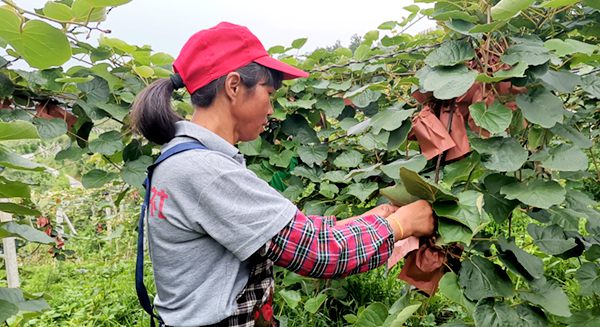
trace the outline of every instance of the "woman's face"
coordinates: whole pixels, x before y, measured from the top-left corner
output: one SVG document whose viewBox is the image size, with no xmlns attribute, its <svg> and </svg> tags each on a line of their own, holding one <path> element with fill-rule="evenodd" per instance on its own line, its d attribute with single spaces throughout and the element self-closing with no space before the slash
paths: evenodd
<svg viewBox="0 0 600 327">
<path fill-rule="evenodd" d="M 268 116 L 274 113 L 271 101 L 271 96 L 275 89 L 263 82 L 259 82 L 254 88 L 250 89 L 242 85 L 242 95 L 240 104 L 234 111 L 234 117 L 236 121 L 236 130 L 238 137 L 238 141 L 250 141 L 256 139 L 263 131 L 268 122 Z"/>
</svg>

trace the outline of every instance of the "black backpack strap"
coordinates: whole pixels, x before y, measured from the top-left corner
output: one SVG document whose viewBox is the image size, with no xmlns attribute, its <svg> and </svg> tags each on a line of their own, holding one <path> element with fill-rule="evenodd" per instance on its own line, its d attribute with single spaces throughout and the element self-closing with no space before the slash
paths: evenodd
<svg viewBox="0 0 600 327">
<path fill-rule="evenodd" d="M 163 161 L 172 156 L 185 151 L 197 149 L 206 149 L 205 145 L 195 142 L 188 142 L 178 144 L 170 148 L 159 156 L 157 160 L 147 168 L 147 177 L 144 182 L 144 186 L 146 190 L 144 201 L 142 205 L 138 225 L 137 253 L 135 275 L 135 282 L 138 299 L 142 307 L 151 317 L 151 327 L 155 326 L 154 318 L 155 318 L 162 323 L 161 317 L 154 313 L 154 306 L 151 302 L 143 280 L 144 274 L 144 220 L 149 203 L 150 197 L 150 188 L 152 175 L 155 168 Z"/>
</svg>

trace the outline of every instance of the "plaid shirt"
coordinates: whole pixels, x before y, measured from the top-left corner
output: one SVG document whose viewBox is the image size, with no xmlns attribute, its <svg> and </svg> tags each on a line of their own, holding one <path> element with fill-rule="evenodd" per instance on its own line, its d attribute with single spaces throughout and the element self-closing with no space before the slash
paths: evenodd
<svg viewBox="0 0 600 327">
<path fill-rule="evenodd" d="M 301 275 L 318 278 L 336 278 L 371 270 L 385 263 L 392 252 L 394 245 L 393 230 L 384 218 L 373 215 L 364 216 L 341 226 L 335 226 L 336 217 L 306 216 L 299 210 L 295 217 L 257 253 L 252 258 L 256 261 L 247 285 L 238 297 L 238 308 L 232 316 L 221 322 L 211 326 L 228 327 L 246 327 L 259 326 L 254 322 L 258 314 L 262 316 L 266 310 L 268 316 L 272 316 L 273 276 L 273 264 L 286 268 Z M 261 324 L 261 326 L 278 326 L 276 321 L 271 324 Z"/>
</svg>

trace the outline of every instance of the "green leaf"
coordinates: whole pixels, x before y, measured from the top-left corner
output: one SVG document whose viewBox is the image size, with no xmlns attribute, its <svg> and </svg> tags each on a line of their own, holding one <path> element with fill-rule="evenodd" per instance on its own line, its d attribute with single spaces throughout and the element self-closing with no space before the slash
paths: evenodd
<svg viewBox="0 0 600 327">
<path fill-rule="evenodd" d="M 328 151 L 329 147 L 326 145 L 318 145 L 316 146 L 300 146 L 297 151 L 300 158 L 303 162 L 312 167 L 314 164 L 319 165 L 325 160 L 327 159 Z"/>
<path fill-rule="evenodd" d="M 414 113 L 415 109 L 406 110 L 398 109 L 393 109 L 392 108 L 385 110 L 381 111 L 371 118 L 370 124 L 372 128 L 372 134 L 379 134 L 382 129 L 388 131 L 392 131 L 400 128 L 404 121 L 410 117 Z"/>
<path fill-rule="evenodd" d="M 85 188 L 96 188 L 101 187 L 108 182 L 112 180 L 118 176 L 116 173 L 104 171 L 98 169 L 94 169 L 83 175 L 82 179 L 82 183 Z"/>
<path fill-rule="evenodd" d="M 131 54 L 136 51 L 136 47 L 125 42 L 117 38 L 110 38 L 103 35 L 101 35 L 98 41 L 100 46 L 107 46 L 107 47 L 119 50 L 125 53 Z"/>
<path fill-rule="evenodd" d="M 146 177 L 147 167 L 152 164 L 153 161 L 151 157 L 147 156 L 142 156 L 135 160 L 126 162 L 121 171 L 121 178 L 128 184 L 141 189 L 144 181 Z"/>
<path fill-rule="evenodd" d="M 356 48 L 354 52 L 354 59 L 358 61 L 363 61 L 367 59 L 369 55 L 370 49 L 370 47 L 369 46 L 365 44 L 362 44 Z"/>
<path fill-rule="evenodd" d="M 309 39 L 305 38 L 301 38 L 294 40 L 292 43 L 292 48 L 296 49 L 300 49 L 307 41 Z"/>
<path fill-rule="evenodd" d="M 421 304 L 419 303 L 417 304 L 409 305 L 396 314 L 390 315 L 384 322 L 383 327 L 400 327 L 404 326 L 405 322 L 420 308 Z"/>
<path fill-rule="evenodd" d="M 533 255 L 528 253 L 516 245 L 513 239 L 506 240 L 504 237 L 500 237 L 496 246 L 499 253 L 499 258 L 507 268 L 529 280 L 543 278 L 544 265 L 541 259 Z"/>
<path fill-rule="evenodd" d="M 484 159 L 482 160 L 484 167 L 492 170 L 505 172 L 518 170 L 527 161 L 528 151 L 522 147 L 516 139 L 509 137 L 494 137 L 487 139 L 471 139 L 471 145 Z"/>
<path fill-rule="evenodd" d="M 416 72 L 415 76 L 419 79 L 419 86 L 422 91 L 432 91 L 435 98 L 443 100 L 454 98 L 462 95 L 468 91 L 475 81 L 477 76 L 477 72 L 468 69 L 465 65 L 460 64 L 458 65 L 449 67 L 441 66 L 432 68 L 428 66 L 424 66 L 423 68 Z"/>
<path fill-rule="evenodd" d="M 94 79 L 90 81 L 85 83 L 77 84 L 78 89 L 82 91 L 85 95 L 87 99 L 87 105 L 94 105 L 108 102 L 110 98 L 110 90 L 108 82 L 104 79 L 96 76 L 94 76 Z M 91 116 L 86 109 L 86 112 L 90 118 L 95 119 L 95 118 Z M 85 102 L 79 101 L 78 104 L 84 103 Z M 82 106 L 85 110 L 86 108 Z"/>
<path fill-rule="evenodd" d="M 439 283 L 439 290 L 441 294 L 455 303 L 461 305 L 466 309 L 468 313 L 472 314 L 475 308 L 475 304 L 470 301 L 464 296 L 463 292 L 460 288 L 458 282 L 458 276 L 453 272 L 448 272 L 444 274 Z"/>
<path fill-rule="evenodd" d="M 400 171 L 400 176 L 403 184 L 409 193 L 421 199 L 427 200 L 432 203 L 438 201 L 457 201 L 458 198 L 434 184 L 424 179 L 415 172 L 401 166 Z"/>
<path fill-rule="evenodd" d="M 543 150 L 530 156 L 530 161 L 541 161 L 542 166 L 550 170 L 565 171 L 575 171 L 586 170 L 588 167 L 588 158 L 582 150 L 574 146 L 565 144 L 562 144 L 557 147 L 550 148 L 546 148 Z"/>
<path fill-rule="evenodd" d="M 247 156 L 256 156 L 260 155 L 262 146 L 262 139 L 263 138 L 259 137 L 254 140 L 246 142 L 241 142 L 237 144 L 237 146 L 240 152 L 241 153 Z"/>
<path fill-rule="evenodd" d="M 369 89 L 365 89 L 365 90 L 357 94 L 358 95 L 353 95 L 351 98 L 354 105 L 359 108 L 365 108 L 371 104 L 371 103 L 375 102 L 381 97 L 381 93 L 377 91 L 374 91 Z"/>
<path fill-rule="evenodd" d="M 513 326 L 530 326 L 528 325 L 524 325 L 517 311 L 513 309 L 505 302 L 497 302 L 493 299 L 485 299 L 477 304 L 473 317 L 475 321 L 476 326 L 496 327 Z"/>
<path fill-rule="evenodd" d="M 474 34 L 477 33 L 487 33 L 495 31 L 504 26 L 507 23 L 504 21 L 498 21 L 488 24 L 484 24 L 476 25 L 467 32 Z"/>
<path fill-rule="evenodd" d="M 328 98 L 324 99 L 319 99 L 315 105 L 317 109 L 323 110 L 326 116 L 333 118 L 337 118 L 342 112 L 345 107 L 343 99 L 339 98 Z"/>
<path fill-rule="evenodd" d="M 5 98 L 11 96 L 15 90 L 14 85 L 9 77 L 2 73 L 0 73 L 0 98 Z M 4 66 L 6 64 L 1 61 L 0 59 L 0 67 Z"/>
<path fill-rule="evenodd" d="M 333 163 L 336 167 L 345 168 L 352 168 L 358 166 L 361 162 L 362 164 L 363 156 L 360 152 L 354 150 L 350 150 L 342 153 L 336 157 Z"/>
<path fill-rule="evenodd" d="M 484 193 L 484 207 L 486 211 L 497 223 L 503 223 L 511 214 L 513 210 L 520 202 L 516 200 L 507 200 L 500 192 L 502 186 L 514 183 L 517 181 L 515 178 L 500 174 L 494 173 L 485 177 L 484 182 L 486 188 L 488 192 Z"/>
<path fill-rule="evenodd" d="M 301 300 L 301 296 L 299 292 L 294 290 L 284 290 L 286 289 L 278 291 L 280 292 L 277 293 L 283 298 L 285 302 L 289 307 L 293 309 L 293 308 L 298 307 L 297 306 Z"/>
<path fill-rule="evenodd" d="M 19 310 L 17 306 L 13 303 L 6 300 L 0 299 L 0 322 L 4 322 L 9 318 L 13 316 L 18 314 Z"/>
<path fill-rule="evenodd" d="M 39 211 L 26 206 L 15 203 L 5 202 L 7 203 L 1 202 L 0 203 L 0 211 L 13 214 L 22 215 L 35 216 L 42 215 Z"/>
<path fill-rule="evenodd" d="M 425 59 L 425 63 L 430 67 L 445 66 L 453 66 L 464 62 L 473 58 L 475 54 L 473 49 L 466 40 L 452 40 L 444 43 L 432 51 Z"/>
<path fill-rule="evenodd" d="M 367 200 L 369 196 L 379 188 L 377 183 L 373 182 L 367 183 L 356 183 L 352 184 L 347 187 L 347 193 L 354 196 L 363 202 Z"/>
<path fill-rule="evenodd" d="M 599 77 L 595 75 L 588 75 L 583 78 L 582 79 L 582 89 L 588 93 L 592 98 L 600 99 L 600 77 Z"/>
<path fill-rule="evenodd" d="M 457 161 L 445 166 L 443 170 L 443 181 L 448 185 L 452 186 L 456 183 L 465 181 L 476 178 L 477 173 L 476 172 L 480 166 L 480 157 L 476 152 L 472 152 L 468 157 L 462 160 Z"/>
<path fill-rule="evenodd" d="M 438 216 L 447 218 L 467 226 L 471 230 L 473 235 L 477 233 L 490 222 L 490 218 L 483 209 L 484 199 L 483 194 L 475 191 L 465 191 L 458 194 L 458 203 L 454 202 L 444 202 L 438 201 L 433 203 L 433 209 Z"/>
<path fill-rule="evenodd" d="M 390 201 L 393 204 L 397 206 L 402 206 L 419 200 L 420 199 L 410 194 L 406 189 L 402 183 L 397 183 L 396 185 L 380 189 L 380 194 Z"/>
<path fill-rule="evenodd" d="M 43 232 L 36 229 L 28 225 L 24 225 L 16 223 L 17 222 L 10 222 L 2 223 L 0 226 L 0 235 L 2 238 L 7 237 L 19 237 L 31 242 L 39 243 L 44 244 L 50 244 L 54 243 L 54 239 L 50 237 Z"/>
<path fill-rule="evenodd" d="M 491 107 L 487 108 L 484 102 L 479 102 L 469 106 L 469 110 L 476 125 L 489 131 L 490 133 L 495 134 L 503 133 L 509 126 L 512 120 L 512 111 L 496 100 Z"/>
<path fill-rule="evenodd" d="M 0 141 L 12 140 L 31 139 L 39 139 L 39 136 L 37 130 L 34 125 L 28 122 L 24 121 L 20 121 L 4 122 L 0 121 Z"/>
<path fill-rule="evenodd" d="M 368 305 L 363 311 L 358 314 L 357 320 L 355 326 L 358 327 L 378 327 L 382 326 L 386 319 L 388 315 L 388 309 L 383 303 L 375 302 Z"/>
<path fill-rule="evenodd" d="M 574 91 L 575 87 L 581 83 L 581 78 L 577 75 L 568 71 L 560 71 L 548 70 L 546 74 L 542 75 L 540 78 L 543 82 L 556 92 L 565 93 L 569 93 Z"/>
<path fill-rule="evenodd" d="M 91 81 L 95 77 L 91 76 L 86 76 L 88 77 L 69 77 L 57 78 L 53 81 L 60 83 L 85 83 Z"/>
<path fill-rule="evenodd" d="M 49 1 L 44 6 L 43 11 L 45 16 L 57 20 L 66 22 L 70 21 L 74 18 L 73 13 L 70 7 L 62 3 L 60 3 Z"/>
<path fill-rule="evenodd" d="M 578 281 L 580 285 L 580 294 L 584 296 L 600 295 L 600 266 L 595 263 L 586 262 L 581 265 L 580 269 L 576 272 L 575 277 Z"/>
<path fill-rule="evenodd" d="M 173 63 L 174 59 L 171 55 L 163 52 L 157 52 L 150 57 L 151 62 L 153 65 L 160 66 L 169 65 Z"/>
<path fill-rule="evenodd" d="M 138 74 L 140 77 L 145 78 L 149 78 L 153 76 L 154 76 L 154 71 L 151 67 L 142 65 L 143 66 L 135 66 L 132 68 L 134 72 Z"/>
<path fill-rule="evenodd" d="M 308 313 L 314 314 L 318 311 L 322 304 L 326 301 L 328 295 L 324 294 L 320 294 L 315 297 L 308 299 L 305 303 L 304 307 L 305 311 L 310 312 Z"/>
<path fill-rule="evenodd" d="M 88 147 L 90 151 L 107 155 L 111 155 L 123 149 L 123 145 L 119 131 L 110 131 L 102 134 L 96 139 L 89 142 Z"/>
<path fill-rule="evenodd" d="M 487 83 L 493 83 L 501 81 L 507 79 L 515 77 L 524 77 L 525 72 L 528 67 L 526 63 L 519 62 L 508 70 L 500 70 L 493 74 L 493 76 L 489 76 L 484 73 L 479 74 L 476 79 L 477 81 Z"/>
<path fill-rule="evenodd" d="M 491 8 L 491 15 L 494 20 L 508 20 L 527 8 L 535 2 L 534 0 L 501 0 L 495 5 Z"/>
<path fill-rule="evenodd" d="M 573 142 L 574 145 L 583 148 L 590 148 L 592 145 L 592 140 L 588 137 L 584 135 L 575 128 L 571 126 L 560 124 L 555 124 L 550 130 L 553 134 L 557 135 L 566 140 Z"/>
<path fill-rule="evenodd" d="M 562 57 L 573 54 L 577 53 L 581 53 L 591 55 L 596 51 L 600 50 L 600 47 L 573 39 L 568 39 L 564 40 L 558 39 L 550 39 L 544 42 L 544 46 L 548 49 L 555 52 L 556 56 Z"/>
<path fill-rule="evenodd" d="M 72 145 L 67 148 L 62 150 L 57 153 L 54 159 L 57 161 L 69 160 L 74 161 L 80 159 L 84 152 L 83 150 L 78 147 L 74 145 Z"/>
<path fill-rule="evenodd" d="M 580 2 L 582 0 L 550 0 L 541 4 L 542 7 L 551 8 L 556 8 L 560 7 L 567 6 Z"/>
<path fill-rule="evenodd" d="M 120 121 L 124 121 L 123 120 L 129 113 L 129 108 L 125 107 L 112 103 L 97 103 L 96 106 L 107 113 L 114 118 Z"/>
<path fill-rule="evenodd" d="M 44 167 L 36 163 L 23 158 L 20 156 L 13 153 L 9 151 L 4 147 L 0 146 L 0 166 L 22 170 L 42 171 L 46 169 Z"/>
<path fill-rule="evenodd" d="M 600 245 L 598 244 L 592 244 L 589 249 L 586 250 L 585 254 L 585 258 L 590 261 L 595 261 L 599 259 L 600 257 Z"/>
<path fill-rule="evenodd" d="M 408 159 L 398 159 L 388 164 L 381 166 L 381 171 L 389 177 L 399 181 L 400 178 L 400 168 L 404 167 L 412 171 L 418 172 L 425 168 L 427 161 L 424 156 L 419 154 Z"/>
<path fill-rule="evenodd" d="M 36 126 L 39 134 L 41 138 L 45 140 L 57 137 L 63 135 L 67 134 L 67 126 L 66 122 L 62 119 L 58 118 L 52 118 L 48 119 L 42 118 L 37 118 L 37 117 L 33 119 L 33 122 Z"/>
<path fill-rule="evenodd" d="M 443 218 L 438 219 L 438 231 L 441 237 L 435 242 L 441 244 L 449 244 L 457 242 L 461 242 L 470 246 L 473 235 L 472 231 L 467 227 L 460 223 L 455 222 L 454 220 L 449 219 Z"/>
<path fill-rule="evenodd" d="M 295 114 L 288 117 L 282 124 L 282 128 L 283 132 L 295 139 L 296 139 L 302 144 L 318 143 L 319 140 L 314 130 L 308 123 L 306 119 L 302 116 L 298 114 Z"/>
<path fill-rule="evenodd" d="M 4 178 L 0 176 L 0 198 L 30 198 L 30 189 L 28 185 L 19 181 L 14 181 Z"/>
<path fill-rule="evenodd" d="M 324 182 L 320 184 L 319 193 L 327 198 L 332 199 L 335 195 L 339 193 L 339 189 L 335 184 L 331 184 L 327 182 Z"/>
<path fill-rule="evenodd" d="M 544 47 L 542 41 L 537 38 L 523 39 L 525 38 L 512 38 L 516 43 L 509 47 L 501 57 L 502 61 L 510 65 L 514 65 L 520 63 L 537 66 L 546 63 L 550 58 L 550 54 L 548 49 Z"/>
<path fill-rule="evenodd" d="M 517 96 L 516 101 L 524 116 L 530 122 L 538 124 L 543 127 L 547 128 L 551 128 L 557 123 L 562 123 L 565 112 L 562 101 L 557 97 L 551 93 L 546 91 L 540 92 L 531 92 L 528 94 L 521 94 Z"/>
<path fill-rule="evenodd" d="M 466 259 L 463 262 L 459 272 L 459 283 L 464 292 L 465 296 L 472 301 L 478 301 L 488 297 L 508 297 L 513 295 L 513 286 L 509 277 L 501 267 L 482 257 L 475 255 Z"/>
<path fill-rule="evenodd" d="M 23 25 L 19 15 L 7 8 L 0 8 L 0 37 L 12 46 L 16 52 L 26 60 L 29 65 L 36 68 L 43 69 L 55 66 L 60 66 L 70 59 L 71 55 L 71 47 L 65 34 L 60 30 L 41 20 L 27 20 Z"/>
<path fill-rule="evenodd" d="M 287 168 L 289 166 L 290 162 L 294 156 L 294 152 L 291 151 L 286 149 L 279 153 L 270 156 L 269 161 L 270 164 L 277 167 Z"/>
<path fill-rule="evenodd" d="M 511 200 L 516 199 L 525 204 L 535 207 L 547 209 L 554 205 L 564 203 L 566 191 L 560 184 L 554 181 L 546 181 L 539 179 L 533 181 L 524 183 L 515 183 L 502 186 L 500 193 L 506 195 L 506 198 Z"/>
<path fill-rule="evenodd" d="M 546 227 L 542 227 L 534 224 L 528 224 L 527 230 L 534 240 L 534 243 L 544 252 L 551 255 L 556 255 L 561 254 L 573 248 L 577 245 L 574 239 L 566 237 L 562 228 L 557 225 L 551 225 Z"/>
<path fill-rule="evenodd" d="M 530 285 L 531 289 L 528 291 L 520 291 L 519 296 L 523 299 L 532 303 L 540 306 L 550 313 L 554 315 L 565 317 L 571 317 L 571 312 L 569 308 L 569 299 L 563 290 L 553 282 L 544 280 L 546 279 L 544 278 L 533 281 Z"/>
</svg>

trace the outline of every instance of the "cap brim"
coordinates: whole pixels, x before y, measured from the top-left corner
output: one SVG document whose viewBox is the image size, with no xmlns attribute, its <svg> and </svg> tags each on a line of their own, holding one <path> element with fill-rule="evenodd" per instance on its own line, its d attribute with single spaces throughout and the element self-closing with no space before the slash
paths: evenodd
<svg viewBox="0 0 600 327">
<path fill-rule="evenodd" d="M 304 71 L 282 62 L 269 56 L 265 56 L 255 59 L 254 61 L 266 67 L 279 71 L 283 73 L 283 79 L 287 80 L 291 79 L 300 78 L 305 78 L 309 76 L 309 73 Z"/>
</svg>

